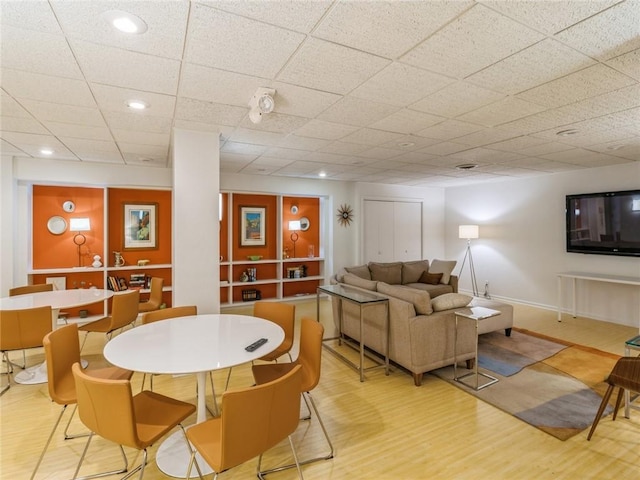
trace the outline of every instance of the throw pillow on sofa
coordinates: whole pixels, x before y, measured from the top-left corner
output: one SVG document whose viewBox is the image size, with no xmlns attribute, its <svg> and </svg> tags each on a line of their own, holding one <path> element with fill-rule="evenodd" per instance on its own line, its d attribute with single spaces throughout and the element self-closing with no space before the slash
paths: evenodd
<svg viewBox="0 0 640 480">
<path fill-rule="evenodd" d="M 404 262 L 402 265 L 402 284 L 416 283 L 420 281 L 421 275 L 429 270 L 429 260 L 420 260 L 418 261 Z"/>
<path fill-rule="evenodd" d="M 435 259 L 431 263 L 429 270 L 430 273 L 442 273 L 443 275 L 439 283 L 445 284 L 449 284 L 451 274 L 457 262 L 455 261 L 447 261 Z"/>
<path fill-rule="evenodd" d="M 423 272 L 423 273 L 418 280 L 419 283 L 423 283 L 427 284 L 436 285 L 440 284 L 441 280 L 443 276 L 443 273 L 431 273 L 427 271 Z"/>
<path fill-rule="evenodd" d="M 413 304 L 417 314 L 422 315 L 430 315 L 433 311 L 431 304 L 431 299 L 428 292 L 409 288 L 392 285 L 382 282 L 378 282 L 377 289 L 378 292 L 400 299 Z"/>
<path fill-rule="evenodd" d="M 371 280 L 384 282 L 393 285 L 402 283 L 402 262 L 384 263 L 369 262 L 368 266 L 371 273 Z"/>
<path fill-rule="evenodd" d="M 471 302 L 473 298 L 467 295 L 456 293 L 447 293 L 439 296 L 431 300 L 431 306 L 435 312 L 457 308 L 465 307 Z"/>
<path fill-rule="evenodd" d="M 376 291 L 377 285 L 378 282 L 364 279 L 358 276 L 351 273 L 346 273 L 343 277 L 343 281 L 345 284 L 354 286 L 368 290 Z"/>
<path fill-rule="evenodd" d="M 358 265 L 360 266 L 346 267 L 345 268 L 346 271 L 366 280 L 371 280 L 371 274 L 367 265 Z"/>
</svg>

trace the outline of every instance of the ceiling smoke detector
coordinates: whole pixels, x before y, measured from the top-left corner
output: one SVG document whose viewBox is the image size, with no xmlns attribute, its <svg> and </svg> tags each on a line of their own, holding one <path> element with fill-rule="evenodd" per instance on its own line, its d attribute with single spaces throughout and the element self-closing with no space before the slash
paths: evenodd
<svg viewBox="0 0 640 480">
<path fill-rule="evenodd" d="M 263 114 L 267 114 L 273 112 L 275 105 L 274 97 L 277 90 L 264 87 L 259 87 L 247 105 L 252 108 L 249 113 L 249 117 L 252 122 L 256 124 L 261 122 Z"/>
<path fill-rule="evenodd" d="M 469 170 L 474 169 L 479 166 L 477 165 L 479 164 L 470 163 L 466 163 L 468 164 L 461 164 L 456 166 L 455 168 L 461 170 Z"/>
</svg>

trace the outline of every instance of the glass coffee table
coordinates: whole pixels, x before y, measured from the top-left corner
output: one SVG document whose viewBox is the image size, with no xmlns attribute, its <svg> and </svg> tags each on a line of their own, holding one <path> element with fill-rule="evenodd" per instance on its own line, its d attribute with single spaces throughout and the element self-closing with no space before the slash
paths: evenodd
<svg viewBox="0 0 640 480">
<path fill-rule="evenodd" d="M 340 302 L 344 301 L 359 305 L 359 333 L 360 339 L 355 346 L 353 342 L 345 337 L 342 330 L 342 304 L 338 308 L 338 337 L 324 339 L 323 341 L 338 339 L 339 344 L 343 343 L 359 351 L 359 364 L 355 363 L 330 346 L 325 343 L 324 347 L 347 364 L 359 372 L 361 382 L 365 380 L 364 371 L 379 368 L 384 368 L 387 376 L 389 372 L 389 298 L 374 292 L 363 292 L 356 289 L 341 285 L 324 285 L 317 288 L 317 320 L 320 321 L 320 294 L 325 294 L 337 298 Z M 386 308 L 386 350 L 384 356 L 384 362 L 380 363 L 378 359 L 369 355 L 367 357 L 379 364 L 369 367 L 364 368 L 364 358 L 366 354 L 364 346 L 364 321 L 363 312 L 368 306 L 384 304 Z"/>
</svg>

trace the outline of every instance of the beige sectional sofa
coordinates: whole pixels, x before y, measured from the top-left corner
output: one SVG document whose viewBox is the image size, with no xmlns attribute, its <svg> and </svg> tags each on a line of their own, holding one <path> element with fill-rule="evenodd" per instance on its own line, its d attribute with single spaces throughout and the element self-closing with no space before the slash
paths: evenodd
<svg viewBox="0 0 640 480">
<path fill-rule="evenodd" d="M 508 337 L 513 323 L 513 306 L 495 301 L 457 293 L 457 277 L 451 275 L 455 262 L 421 260 L 414 262 L 375 263 L 345 268 L 332 277 L 332 281 L 360 291 L 374 291 L 389 298 L 389 359 L 412 373 L 415 385 L 421 386 L 423 373 L 454 363 L 455 311 L 465 306 L 483 306 L 501 311 L 500 315 L 480 321 L 479 334 L 504 329 Z M 364 314 L 364 343 L 369 349 L 384 355 L 387 339 L 385 326 L 387 312 L 385 305 L 378 304 L 366 307 Z M 332 297 L 335 322 L 339 317 L 339 308 L 342 312 L 342 333 L 359 342 L 359 306 Z M 458 326 L 457 361 L 472 360 L 475 355 L 475 322 L 461 320 Z"/>
</svg>

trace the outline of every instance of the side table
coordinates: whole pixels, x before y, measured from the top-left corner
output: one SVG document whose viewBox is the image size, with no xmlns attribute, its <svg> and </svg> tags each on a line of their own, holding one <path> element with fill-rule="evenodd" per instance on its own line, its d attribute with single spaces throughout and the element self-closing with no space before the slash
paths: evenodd
<svg viewBox="0 0 640 480">
<path fill-rule="evenodd" d="M 625 342 L 625 356 L 631 356 L 631 350 L 640 350 L 640 335 L 639 335 L 630 339 Z M 625 407 L 625 418 L 629 418 L 630 410 L 632 408 L 636 410 L 640 410 L 640 406 L 632 405 L 631 398 L 629 390 L 625 389 L 624 393 Z"/>
<path fill-rule="evenodd" d="M 497 378 L 479 371 L 478 366 L 479 361 L 478 354 L 478 327 L 481 320 L 495 316 L 500 315 L 500 311 L 482 307 L 468 307 L 454 312 L 455 318 L 454 351 L 454 380 L 467 386 L 473 388 L 477 391 L 489 386 L 499 381 Z M 473 320 L 476 328 L 475 359 L 473 371 L 460 376 L 457 375 L 457 347 L 458 323 L 460 317 Z M 469 376 L 475 376 L 475 385 L 470 385 L 462 381 Z M 486 377 L 489 381 L 481 385 L 479 383 L 479 376 Z"/>
</svg>

